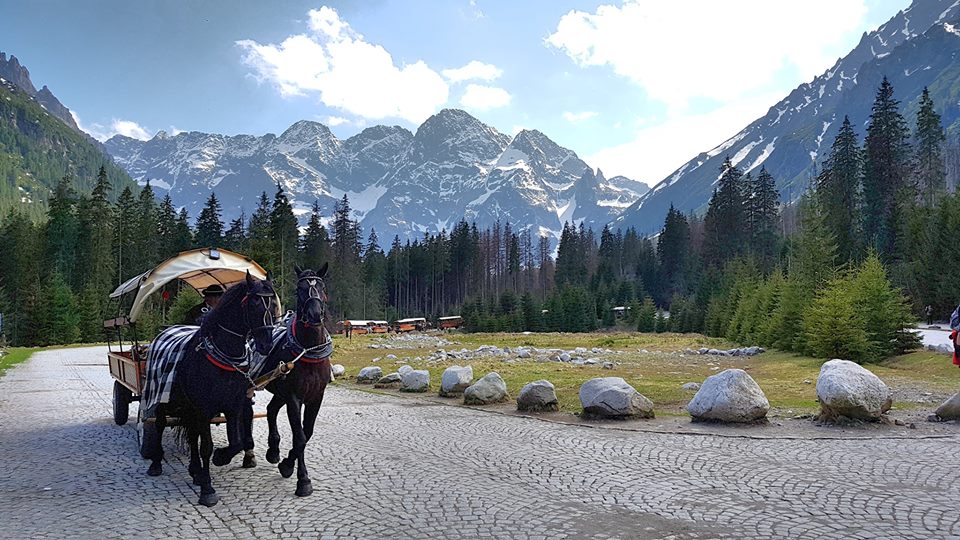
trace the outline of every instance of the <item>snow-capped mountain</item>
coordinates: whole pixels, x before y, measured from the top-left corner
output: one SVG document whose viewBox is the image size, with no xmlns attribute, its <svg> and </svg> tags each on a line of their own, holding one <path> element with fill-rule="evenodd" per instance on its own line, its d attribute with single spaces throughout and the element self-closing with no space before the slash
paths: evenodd
<svg viewBox="0 0 960 540">
<path fill-rule="evenodd" d="M 104 143 L 114 159 L 141 183 L 149 179 L 153 187 L 168 190 L 176 204 L 185 206 L 195 217 L 212 190 L 222 202 L 225 220 L 252 211 L 262 190 L 272 197 L 278 181 L 291 198 L 296 213 L 304 217 L 314 200 L 319 200 L 326 216 L 331 214 L 334 201 L 346 194 L 365 231 L 375 228 L 385 243 L 395 235 L 416 239 L 426 232 L 448 231 L 462 218 L 485 227 L 498 219 L 537 233 L 558 235 L 564 221 L 581 222 L 600 228 L 645 192 L 646 184 L 622 177 L 609 180 L 595 172 L 572 151 L 558 145 L 538 130 L 525 130 L 510 138 L 461 110 L 445 109 L 426 120 L 414 133 L 397 126 L 373 126 L 345 140 L 338 139 L 324 124 L 300 120 L 279 136 L 221 135 L 187 131 L 173 136 L 161 132 L 148 142 L 117 135 Z"/>
<path fill-rule="evenodd" d="M 699 154 L 663 180 L 614 220 L 613 225 L 622 228 L 632 226 L 645 233 L 658 231 L 671 204 L 683 212 L 701 211 L 705 208 L 720 174 L 720 165 L 728 155 L 734 164 L 747 172 L 765 166 L 775 178 L 783 200 L 791 200 L 799 196 L 809 185 L 837 133 L 844 116 L 848 114 L 862 140 L 876 89 L 884 76 L 889 77 L 912 125 L 918 97 L 924 86 L 928 87 L 947 128 L 960 117 L 956 95 L 960 87 L 960 67 L 956 53 L 960 47 L 960 0 L 915 0 L 913 4 L 873 32 L 865 33 L 856 47 L 832 67 L 809 83 L 802 84 L 760 118 L 712 150 Z"/>
</svg>

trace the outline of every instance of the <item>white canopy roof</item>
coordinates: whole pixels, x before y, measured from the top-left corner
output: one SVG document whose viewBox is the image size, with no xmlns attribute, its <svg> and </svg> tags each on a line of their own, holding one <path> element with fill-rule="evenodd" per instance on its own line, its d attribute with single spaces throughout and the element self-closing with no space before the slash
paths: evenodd
<svg viewBox="0 0 960 540">
<path fill-rule="evenodd" d="M 456 316 L 449 316 L 439 317 L 438 320 L 444 321 L 448 320 L 452 320 L 461 319 L 462 317 L 458 315 Z"/>
<path fill-rule="evenodd" d="M 424 318 L 420 317 L 418 318 L 409 318 L 397 320 L 396 323 L 403 324 L 420 322 L 424 322 L 427 320 Z"/>
<path fill-rule="evenodd" d="M 126 281 L 110 294 L 110 298 L 116 298 L 133 291 L 138 290 L 128 314 L 129 322 L 135 322 L 150 295 L 174 279 L 182 280 L 199 292 L 210 285 L 219 284 L 226 288 L 244 279 L 247 271 L 255 278 L 265 279 L 266 271 L 256 262 L 242 255 L 225 250 L 203 248 L 183 252 L 163 262 L 156 267 Z"/>
</svg>

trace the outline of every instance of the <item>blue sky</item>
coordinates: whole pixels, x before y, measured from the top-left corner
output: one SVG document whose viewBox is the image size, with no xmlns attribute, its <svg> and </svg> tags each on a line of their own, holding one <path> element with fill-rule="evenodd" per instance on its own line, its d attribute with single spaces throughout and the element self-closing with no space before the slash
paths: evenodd
<svg viewBox="0 0 960 540">
<path fill-rule="evenodd" d="M 537 128 L 609 175 L 623 174 L 654 184 L 695 154 L 719 144 L 803 82 L 824 71 L 857 43 L 861 36 L 909 5 L 909 0 L 708 1 L 696 0 L 610 2 L 561 0 L 501 1 L 483 0 L 330 2 L 229 0 L 151 1 L 0 0 L 0 50 L 16 55 L 29 68 L 35 85 L 47 85 L 79 118 L 81 126 L 101 138 L 118 132 L 145 139 L 160 131 L 194 130 L 230 134 L 280 132 L 300 118 L 326 122 L 338 136 L 347 137 L 375 123 L 397 124 L 413 129 L 428 115 L 444 107 L 461 107 L 507 134 L 522 128 Z"/>
</svg>

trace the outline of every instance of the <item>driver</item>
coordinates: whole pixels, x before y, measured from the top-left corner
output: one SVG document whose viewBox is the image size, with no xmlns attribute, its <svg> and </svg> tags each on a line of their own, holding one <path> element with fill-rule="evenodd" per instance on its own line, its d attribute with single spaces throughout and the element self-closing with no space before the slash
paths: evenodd
<svg viewBox="0 0 960 540">
<path fill-rule="evenodd" d="M 184 324 L 196 325 L 200 325 L 203 319 L 209 311 L 216 307 L 225 291 L 221 285 L 217 284 L 213 284 L 202 290 L 203 302 L 195 306 L 188 311 L 186 317 Z"/>
</svg>

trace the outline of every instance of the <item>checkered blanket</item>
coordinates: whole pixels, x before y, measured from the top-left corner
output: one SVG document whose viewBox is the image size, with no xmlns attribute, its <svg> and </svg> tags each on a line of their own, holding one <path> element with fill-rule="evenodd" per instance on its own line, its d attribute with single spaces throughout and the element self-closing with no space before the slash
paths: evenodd
<svg viewBox="0 0 960 540">
<path fill-rule="evenodd" d="M 150 345 L 148 354 L 146 383 L 142 393 L 140 406 L 145 413 L 141 416 L 145 419 L 155 415 L 157 405 L 169 402 L 174 380 L 175 370 L 178 364 L 187 352 L 190 341 L 199 331 L 199 326 L 173 326 L 162 331 Z"/>
</svg>

